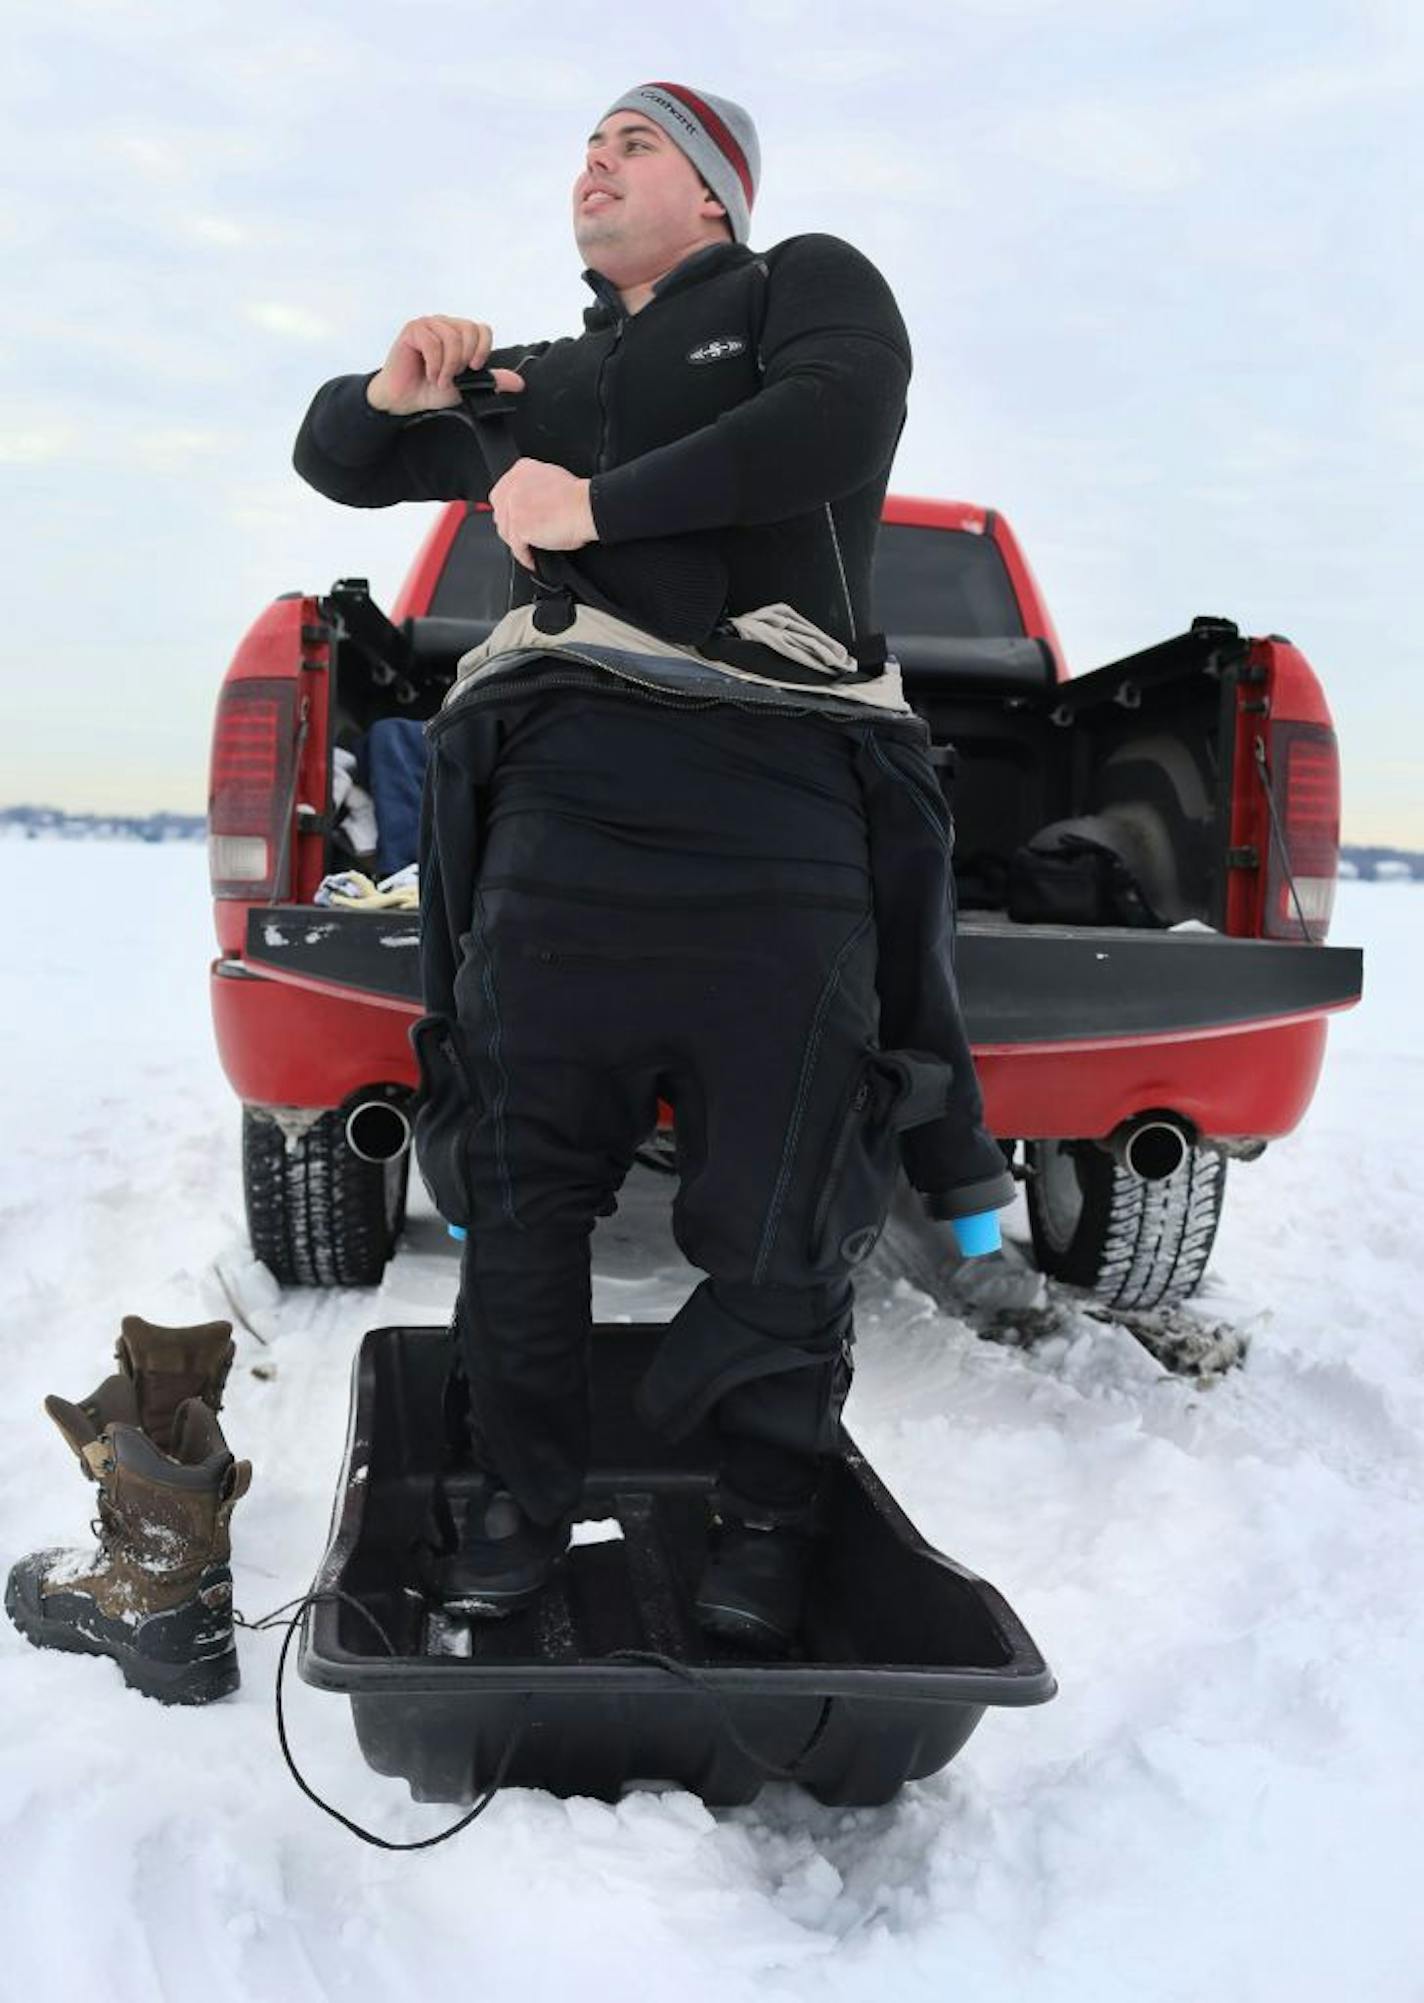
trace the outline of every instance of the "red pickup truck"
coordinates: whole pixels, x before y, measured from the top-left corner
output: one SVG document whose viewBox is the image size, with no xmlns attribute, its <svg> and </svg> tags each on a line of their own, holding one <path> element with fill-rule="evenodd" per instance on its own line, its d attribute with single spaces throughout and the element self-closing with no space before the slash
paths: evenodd
<svg viewBox="0 0 1424 2003">
<path fill-rule="evenodd" d="M 1284 637 L 1245 638 L 1228 619 L 1198 618 L 1180 635 L 1090 673 L 1071 677 L 1037 584 L 1004 516 L 973 505 L 889 497 L 874 573 L 878 616 L 902 665 L 906 695 L 928 724 L 956 827 L 959 983 L 992 1131 L 1022 1160 L 1035 1254 L 1044 1271 L 1131 1309 L 1183 1299 L 1202 1279 L 1217 1226 L 1228 1159 L 1251 1159 L 1303 1118 L 1322 1063 L 1328 1015 L 1360 998 L 1361 954 L 1325 945 L 1338 862 L 1339 768 L 1330 712 L 1310 664 Z M 438 708 L 460 658 L 505 610 L 507 558 L 486 505 L 451 502 L 438 515 L 388 616 L 358 579 L 274 600 L 242 640 L 219 692 L 211 759 L 208 838 L 218 946 L 210 987 L 220 1060 L 243 1105 L 244 1179 L 253 1250 L 284 1284 L 375 1284 L 403 1227 L 415 1068 L 406 1030 L 420 1010 L 417 912 L 331 908 L 312 901 L 325 874 L 363 863 L 343 839 L 333 809 L 333 752 L 388 716 L 428 719 Z M 1109 900 L 1108 923 L 1083 895 L 1095 882 Z"/>
</svg>

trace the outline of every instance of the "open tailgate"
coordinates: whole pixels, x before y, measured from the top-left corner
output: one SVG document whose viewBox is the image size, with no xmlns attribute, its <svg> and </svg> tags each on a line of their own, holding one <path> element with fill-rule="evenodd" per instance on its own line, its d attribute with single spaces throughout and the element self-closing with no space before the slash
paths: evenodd
<svg viewBox="0 0 1424 2003">
<path fill-rule="evenodd" d="M 955 961 L 967 1027 L 975 1048 L 1021 1049 L 1069 1044 L 1116 1044 L 1212 1035 L 1316 1016 L 1354 1006 L 1363 991 L 1360 949 L 1233 938 L 1202 930 L 1170 931 L 1018 925 L 970 915 L 960 920 Z M 304 986 L 346 992 L 388 1006 L 420 1012 L 419 914 L 276 905 L 249 912 L 245 963 L 250 972 Z"/>
</svg>

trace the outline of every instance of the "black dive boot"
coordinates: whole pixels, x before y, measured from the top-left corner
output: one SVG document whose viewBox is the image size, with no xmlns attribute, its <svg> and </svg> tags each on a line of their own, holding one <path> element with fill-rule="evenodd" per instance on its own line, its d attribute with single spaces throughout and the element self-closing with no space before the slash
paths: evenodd
<svg viewBox="0 0 1424 2003">
<path fill-rule="evenodd" d="M 474 1616 L 503 1616 L 525 1606 L 543 1589 L 570 1542 L 571 1517 L 564 1517 L 550 1527 L 532 1520 L 494 1475 L 480 1473 L 464 1501 L 457 1497 L 449 1499 L 456 1541 L 454 1547 L 432 1561 L 427 1578 L 432 1592 L 448 1607 Z"/>
<path fill-rule="evenodd" d="M 703 1630 L 730 1645 L 763 1657 L 786 1654 L 797 1636 L 804 1609 L 814 1536 L 811 1511 L 799 1512 L 793 1520 L 777 1520 L 772 1512 L 763 1517 L 725 1505 L 713 1518 L 708 1559 L 695 1595 L 694 1613 Z"/>
</svg>

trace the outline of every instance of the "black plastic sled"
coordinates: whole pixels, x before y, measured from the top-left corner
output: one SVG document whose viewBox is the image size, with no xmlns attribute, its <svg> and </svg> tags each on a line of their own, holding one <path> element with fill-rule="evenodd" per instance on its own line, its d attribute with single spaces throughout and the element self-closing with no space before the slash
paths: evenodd
<svg viewBox="0 0 1424 2003">
<path fill-rule="evenodd" d="M 348 1694 L 363 1755 L 376 1772 L 406 1779 L 417 1801 L 469 1802 L 496 1783 L 611 1799 L 636 1782 L 677 1782 L 715 1806 L 749 1802 L 768 1778 L 789 1776 L 828 1805 L 883 1804 L 908 1780 L 937 1772 L 957 1754 L 989 1706 L 1034 1706 L 1054 1696 L 1055 1682 L 1032 1639 L 998 1592 L 926 1544 L 843 1432 L 799 1650 L 784 1661 L 752 1660 L 700 1632 L 690 1608 L 703 1557 L 716 1444 L 706 1431 L 672 1449 L 643 1430 L 632 1411 L 632 1391 L 664 1330 L 657 1324 L 601 1324 L 594 1329 L 594 1462 L 573 1547 L 534 1604 L 502 1620 L 463 1620 L 432 1605 L 416 1585 L 412 1550 L 424 1523 L 443 1442 L 442 1396 L 449 1337 L 442 1327 L 384 1328 L 367 1333 L 355 1364 L 351 1426 L 330 1544 L 313 1591 L 350 1597 L 314 1603 L 304 1626 L 299 1668 L 307 1683 Z"/>
</svg>

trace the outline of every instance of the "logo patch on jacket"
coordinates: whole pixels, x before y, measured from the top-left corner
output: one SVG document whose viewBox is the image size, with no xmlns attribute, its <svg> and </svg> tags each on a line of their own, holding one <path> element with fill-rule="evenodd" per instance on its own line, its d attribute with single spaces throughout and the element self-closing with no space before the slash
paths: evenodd
<svg viewBox="0 0 1424 2003">
<path fill-rule="evenodd" d="M 712 363 L 738 355 L 745 351 L 746 342 L 737 336 L 717 337 L 688 352 L 687 361 L 699 365 Z"/>
</svg>

